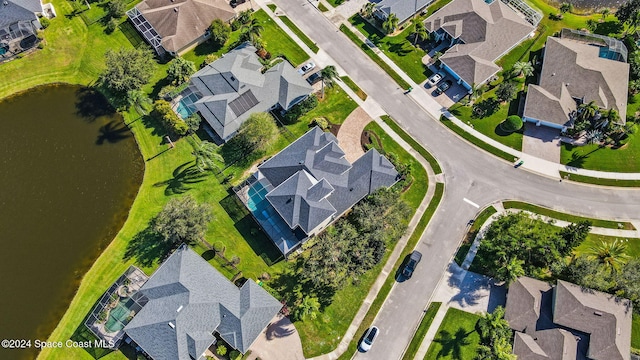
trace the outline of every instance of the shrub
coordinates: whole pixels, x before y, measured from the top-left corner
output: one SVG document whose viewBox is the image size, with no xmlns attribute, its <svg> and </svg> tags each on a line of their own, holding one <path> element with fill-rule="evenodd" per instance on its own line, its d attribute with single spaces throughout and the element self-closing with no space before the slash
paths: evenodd
<svg viewBox="0 0 640 360">
<path fill-rule="evenodd" d="M 167 98 L 169 94 L 175 90 L 176 88 L 177 87 L 171 84 L 170 84 L 161 88 L 158 94 L 159 97 L 163 99 Z"/>
<path fill-rule="evenodd" d="M 154 103 L 154 116 L 160 120 L 167 131 L 172 132 L 178 135 L 185 135 L 188 130 L 188 126 L 185 121 L 180 118 L 171 108 L 171 105 L 167 101 L 163 100 L 159 100 Z"/>
<path fill-rule="evenodd" d="M 329 128 L 329 124 L 328 120 L 324 117 L 317 117 L 319 118 L 315 118 L 311 121 L 310 125 L 314 126 L 314 125 L 319 127 L 323 130 L 325 130 Z"/>
<path fill-rule="evenodd" d="M 188 80 L 191 75 L 196 72 L 196 69 L 194 63 L 181 57 L 175 57 L 169 64 L 167 71 L 167 78 L 175 85 L 179 85 L 183 83 Z"/>
<path fill-rule="evenodd" d="M 506 81 L 501 83 L 496 91 L 496 95 L 499 101 L 504 102 L 509 102 L 515 98 L 517 93 L 518 87 L 514 82 Z"/>
<path fill-rule="evenodd" d="M 318 100 L 314 93 L 306 98 L 306 99 L 295 105 L 286 112 L 284 116 L 284 120 L 289 124 L 292 124 L 298 121 L 299 118 L 307 113 L 316 107 L 318 103 Z"/>
<path fill-rule="evenodd" d="M 45 29 L 50 25 L 50 21 L 49 19 L 45 17 L 41 17 L 39 20 L 42 27 Z"/>
<path fill-rule="evenodd" d="M 472 107 L 472 116 L 476 118 L 482 118 L 490 116 L 498 110 L 500 105 L 499 101 L 495 97 L 491 97 L 478 102 L 474 103 Z"/>
<path fill-rule="evenodd" d="M 521 129 L 523 125 L 523 121 L 522 120 L 519 116 L 515 115 L 511 115 L 506 118 L 500 125 L 501 129 L 507 132 L 513 132 L 517 131 Z"/>
<path fill-rule="evenodd" d="M 221 345 L 218 345 L 216 349 L 216 353 L 221 356 L 223 356 L 227 354 L 227 349 L 224 345 L 220 344 Z"/>
<path fill-rule="evenodd" d="M 236 31 L 241 28 L 243 24 L 238 20 L 236 20 L 231 23 L 231 29 L 232 31 Z"/>
<path fill-rule="evenodd" d="M 210 26 L 211 40 L 217 45 L 222 46 L 226 43 L 229 38 L 231 30 L 231 27 L 220 19 L 214 19 Z"/>
<path fill-rule="evenodd" d="M 42 41 L 38 43 L 37 48 L 39 49 L 43 49 L 45 47 L 44 42 L 43 43 Z"/>
<path fill-rule="evenodd" d="M 235 350 L 234 350 L 229 353 L 229 359 L 232 360 L 240 360 L 242 355 L 239 351 Z"/>
<path fill-rule="evenodd" d="M 122 0 L 111 0 L 108 5 L 108 9 L 109 15 L 113 18 L 120 18 L 125 15 L 126 9 L 126 5 L 124 1 Z"/>
<path fill-rule="evenodd" d="M 209 64 L 217 60 L 218 58 L 219 57 L 215 54 L 210 54 L 206 56 L 204 60 L 200 66 L 200 68 L 203 68 Z"/>
<path fill-rule="evenodd" d="M 115 18 L 111 18 L 107 23 L 105 28 L 105 32 L 108 34 L 110 34 L 114 32 L 117 28 L 119 24 L 117 19 Z"/>
</svg>

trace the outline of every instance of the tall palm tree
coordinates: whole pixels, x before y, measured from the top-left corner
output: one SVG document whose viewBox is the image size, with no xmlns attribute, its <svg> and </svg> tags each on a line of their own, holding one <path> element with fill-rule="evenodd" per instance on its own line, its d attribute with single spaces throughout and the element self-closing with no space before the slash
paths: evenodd
<svg viewBox="0 0 640 360">
<path fill-rule="evenodd" d="M 391 13 L 383 23 L 382 26 L 386 33 L 388 34 L 392 33 L 397 29 L 399 22 L 399 20 L 395 13 Z"/>
<path fill-rule="evenodd" d="M 321 97 L 324 98 L 324 92 L 325 84 L 330 87 L 332 87 L 334 83 L 335 80 L 339 80 L 339 76 L 337 70 L 334 65 L 329 65 L 324 68 L 320 71 L 320 75 L 322 82 L 322 84 Z"/>
<path fill-rule="evenodd" d="M 526 77 L 532 76 L 534 72 L 534 68 L 531 62 L 523 62 L 519 61 L 514 64 L 512 69 L 513 73 L 513 75 L 518 76 L 523 75 Z"/>
<path fill-rule="evenodd" d="M 588 250 L 588 256 L 593 259 L 597 260 L 611 270 L 618 271 L 630 258 L 630 256 L 626 254 L 627 246 L 626 244 L 618 239 L 616 239 L 612 242 L 602 241 Z"/>
<path fill-rule="evenodd" d="M 479 332 L 484 344 L 486 344 L 491 347 L 495 344 L 498 339 L 503 338 L 510 337 L 511 333 L 508 322 L 504 319 L 505 309 L 501 306 L 499 306 L 494 309 L 493 313 L 487 313 L 480 318 L 477 324 Z"/>
<path fill-rule="evenodd" d="M 143 91 L 139 90 L 132 90 L 127 93 L 127 100 L 129 107 L 133 107 L 139 115 L 146 115 L 148 112 L 148 110 L 152 103 L 152 101 Z"/>
<path fill-rule="evenodd" d="M 369 2 L 368 2 L 362 7 L 361 12 L 362 16 L 366 18 L 370 18 L 372 16 L 375 9 L 375 3 Z"/>
<path fill-rule="evenodd" d="M 423 22 L 418 18 L 417 18 L 413 20 L 413 26 L 414 26 L 412 34 L 414 35 L 414 44 L 413 44 L 415 47 L 418 41 L 419 40 L 423 41 L 429 37 L 429 34 Z"/>
<path fill-rule="evenodd" d="M 609 8 L 606 7 L 600 10 L 600 14 L 602 15 L 602 20 L 604 21 L 605 19 L 611 12 Z"/>
<path fill-rule="evenodd" d="M 225 162 L 221 155 L 217 151 L 218 147 L 214 144 L 210 142 L 206 141 L 202 141 L 192 152 L 195 157 L 196 167 L 202 172 L 213 170 L 217 168 L 215 164 L 216 161 L 221 163 Z"/>
<path fill-rule="evenodd" d="M 502 266 L 497 269 L 497 278 L 504 281 L 507 287 L 516 280 L 520 277 L 525 275 L 525 272 L 523 268 L 524 262 L 515 257 L 503 262 Z"/>
<path fill-rule="evenodd" d="M 253 42 L 260 37 L 264 28 L 260 23 L 258 19 L 253 18 L 253 19 L 244 25 L 243 26 L 244 29 L 243 34 L 244 38 Z"/>
<path fill-rule="evenodd" d="M 591 120 L 599 111 L 599 107 L 596 103 L 596 102 L 592 100 L 588 103 L 583 103 L 578 106 L 578 110 L 579 118 L 582 120 Z"/>
</svg>

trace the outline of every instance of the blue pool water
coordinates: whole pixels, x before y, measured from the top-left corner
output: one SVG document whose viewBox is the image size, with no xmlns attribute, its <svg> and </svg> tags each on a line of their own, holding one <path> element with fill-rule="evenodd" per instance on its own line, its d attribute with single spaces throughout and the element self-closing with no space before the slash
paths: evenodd
<svg viewBox="0 0 640 360">
<path fill-rule="evenodd" d="M 254 212 L 258 209 L 261 202 L 263 202 L 268 191 L 259 181 L 251 186 L 248 190 L 248 195 L 249 197 L 247 201 L 247 206 L 250 211 Z"/>
<path fill-rule="evenodd" d="M 179 101 L 178 105 L 176 109 L 177 112 L 183 120 L 187 118 L 191 115 L 191 111 L 188 108 L 182 101 Z"/>
</svg>

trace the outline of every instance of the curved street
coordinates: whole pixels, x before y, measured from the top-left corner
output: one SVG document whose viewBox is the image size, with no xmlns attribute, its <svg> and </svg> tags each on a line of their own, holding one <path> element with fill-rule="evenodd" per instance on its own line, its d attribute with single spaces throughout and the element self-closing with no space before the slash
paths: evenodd
<svg viewBox="0 0 640 360">
<path fill-rule="evenodd" d="M 627 220 L 640 219 L 640 189 L 628 189 L 597 187 L 568 182 L 562 182 L 520 169 L 477 148 L 463 140 L 445 127 L 431 114 L 402 91 L 394 81 L 371 60 L 319 11 L 308 2 L 300 0 L 276 0 L 278 7 L 288 15 L 321 49 L 318 57 L 327 56 L 346 72 L 356 83 L 408 132 L 436 157 L 444 172 L 445 194 L 437 211 L 416 248 L 425 255 L 411 280 L 394 287 L 374 322 L 382 331 L 371 351 L 365 354 L 358 354 L 356 358 L 373 359 L 399 359 L 410 340 L 422 313 L 465 232 L 467 222 L 483 207 L 499 200 L 516 199 L 571 213 L 600 218 Z"/>
</svg>

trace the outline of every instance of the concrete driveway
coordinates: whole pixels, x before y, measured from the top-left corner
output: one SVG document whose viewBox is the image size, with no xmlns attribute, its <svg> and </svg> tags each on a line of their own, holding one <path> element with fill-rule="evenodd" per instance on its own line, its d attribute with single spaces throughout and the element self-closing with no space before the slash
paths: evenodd
<svg viewBox="0 0 640 360">
<path fill-rule="evenodd" d="M 559 130 L 550 128 L 543 126 L 536 126 L 530 123 L 526 123 L 525 128 L 522 147 L 523 152 L 540 158 L 558 163 L 560 162 L 560 155 L 561 149 L 560 138 L 560 134 Z"/>
<path fill-rule="evenodd" d="M 253 344 L 250 348 L 251 354 L 246 360 L 254 360 L 258 358 L 265 360 L 302 360 L 304 359 L 300 337 L 295 327 L 288 318 L 278 313 L 271 323 Z"/>
<path fill-rule="evenodd" d="M 361 136 L 365 126 L 372 120 L 366 112 L 360 107 L 358 107 L 351 113 L 340 127 L 337 137 L 340 147 L 344 150 L 346 159 L 353 163 L 356 160 L 364 154 L 364 151 L 361 145 Z"/>
</svg>

